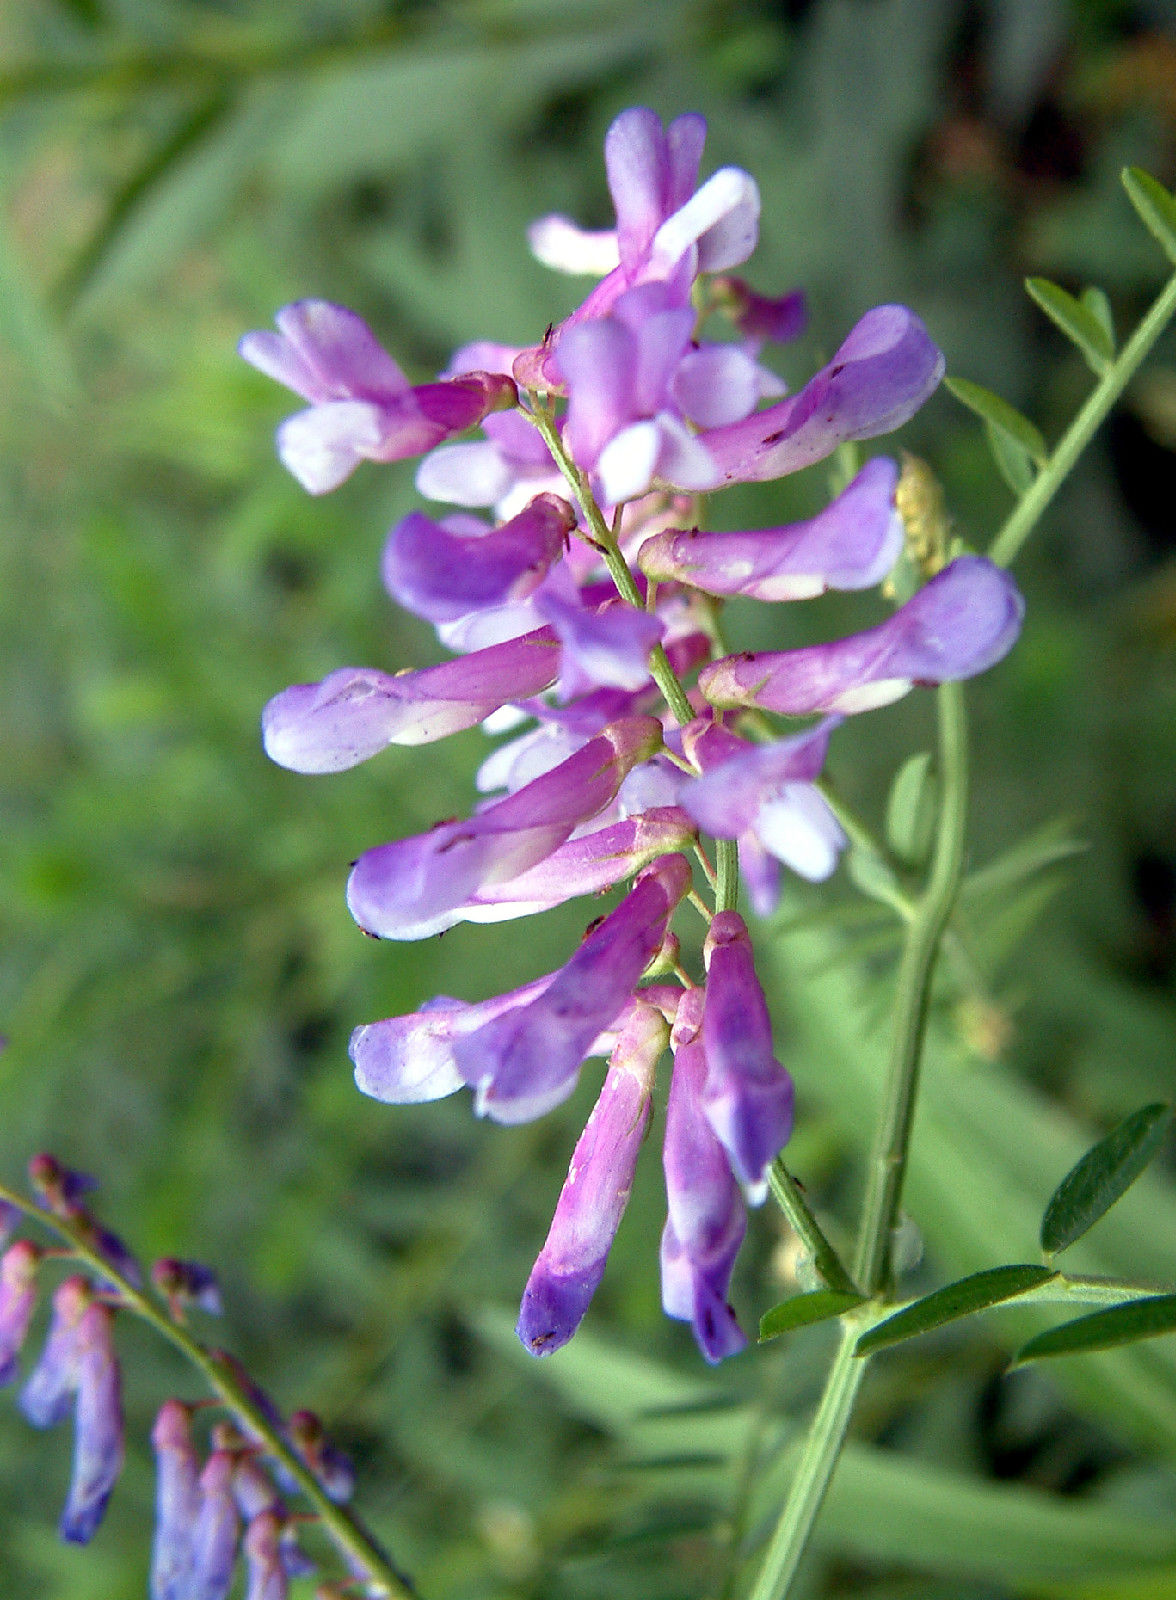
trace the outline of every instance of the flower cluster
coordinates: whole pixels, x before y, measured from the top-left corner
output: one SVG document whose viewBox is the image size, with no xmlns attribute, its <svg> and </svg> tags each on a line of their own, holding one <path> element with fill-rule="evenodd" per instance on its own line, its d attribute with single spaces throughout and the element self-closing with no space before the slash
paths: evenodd
<svg viewBox="0 0 1176 1600">
<path fill-rule="evenodd" d="M 641 107 L 617 117 L 604 145 L 616 229 L 588 234 L 560 215 L 535 223 L 530 244 L 549 266 L 604 275 L 582 304 L 532 348 L 476 343 L 459 350 L 436 382 L 413 388 L 354 313 L 317 300 L 285 307 L 273 332 L 247 334 L 240 352 L 311 403 L 278 429 L 280 458 L 312 494 L 332 489 L 359 460 L 391 461 L 427 450 L 416 478 L 421 492 L 454 508 L 436 517 L 415 511 L 390 530 L 381 571 L 391 598 L 433 625 L 451 660 L 395 675 L 353 667 L 277 694 L 264 711 L 263 740 L 272 759 L 298 772 L 339 772 L 393 744 L 424 743 L 475 725 L 509 735 L 482 765 L 473 815 L 365 852 L 351 870 L 347 903 L 362 929 L 384 939 L 421 939 L 458 923 L 516 918 L 627 882 L 629 889 L 560 968 L 512 992 L 475 1003 L 439 996 L 414 1013 L 358 1027 L 350 1044 L 359 1088 L 384 1102 L 424 1101 L 469 1087 L 479 1113 L 508 1124 L 540 1116 L 572 1093 L 585 1057 L 608 1059 L 601 1093 L 575 1151 L 551 1228 L 524 1293 L 518 1333 L 529 1350 L 546 1354 L 571 1338 L 600 1279 L 651 1112 L 656 1064 L 668 1047 L 674 1059 L 663 1143 L 668 1214 L 662 1244 L 663 1306 L 691 1324 L 705 1357 L 716 1362 L 745 1343 L 726 1296 L 746 1217 L 791 1129 L 792 1084 L 774 1054 L 768 1014 L 729 866 L 736 852 L 755 909 L 774 906 L 781 863 L 813 881 L 832 873 L 845 836 L 817 784 L 830 736 L 845 716 L 889 703 L 912 688 L 971 676 L 998 661 L 1017 638 L 1022 602 L 1008 575 L 983 559 L 961 554 L 872 630 L 823 645 L 727 656 L 716 642 L 723 596 L 781 602 L 881 584 L 903 550 L 895 462 L 870 458 L 824 511 L 798 524 L 724 533 L 700 531 L 701 496 L 731 483 L 773 480 L 903 424 L 939 384 L 944 361 L 918 317 L 897 304 L 867 311 L 825 367 L 794 395 L 759 359 L 765 342 L 795 337 L 805 322 L 802 297 L 763 298 L 732 274 L 756 245 L 760 196 L 751 176 L 729 167 L 698 183 L 705 123 L 691 114 L 669 124 Z M 701 974 L 691 977 L 671 923 L 687 900 L 707 919 Z M 820 718 L 799 732 L 777 732 L 766 713 Z M 701 835 L 720 841 L 714 868 Z"/>
<path fill-rule="evenodd" d="M 124 1461 L 121 1373 L 113 1335 L 119 1316 L 145 1309 L 140 1266 L 122 1241 L 99 1224 L 83 1201 L 96 1181 L 42 1154 L 30 1164 L 30 1179 L 45 1209 L 0 1200 L 0 1245 L 14 1234 L 26 1214 L 58 1229 L 69 1247 L 48 1250 L 20 1236 L 0 1255 L 0 1385 L 12 1383 L 36 1311 L 43 1263 L 72 1255 L 110 1265 L 111 1277 L 77 1272 L 63 1278 L 52 1293 L 50 1321 L 44 1344 L 18 1395 L 19 1410 L 34 1427 L 52 1427 L 74 1413 L 74 1467 L 59 1530 L 64 1540 L 87 1544 L 96 1532 Z M 204 1461 L 193 1438 L 193 1418 L 213 1402 L 192 1404 L 173 1399 L 164 1402 L 152 1431 L 158 1474 L 156 1523 L 150 1575 L 150 1600 L 228 1600 L 240 1552 L 248 1568 L 247 1600 L 285 1600 L 292 1579 L 318 1570 L 298 1545 L 297 1526 L 309 1520 L 288 1510 L 285 1497 L 300 1488 L 243 1412 L 212 1426 Z M 230 1356 L 220 1351 L 209 1358 L 305 1466 L 331 1501 L 346 1502 L 354 1488 L 350 1465 L 326 1439 L 320 1420 L 310 1411 L 297 1412 L 286 1422 Z M 152 1265 L 151 1282 L 178 1328 L 191 1306 L 218 1315 L 221 1309 L 215 1276 L 201 1264 L 166 1258 Z"/>
</svg>

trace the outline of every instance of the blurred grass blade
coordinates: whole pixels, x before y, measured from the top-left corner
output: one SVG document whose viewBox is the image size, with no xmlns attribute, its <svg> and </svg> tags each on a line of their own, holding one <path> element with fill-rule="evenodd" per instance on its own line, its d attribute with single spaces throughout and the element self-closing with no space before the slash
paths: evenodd
<svg viewBox="0 0 1176 1600">
<path fill-rule="evenodd" d="M 997 394 L 969 380 L 957 378 L 946 378 L 945 385 L 958 400 L 986 422 L 993 430 L 1018 444 L 1037 466 L 1042 466 L 1048 458 L 1047 446 L 1041 432 L 1012 405 Z"/>
<path fill-rule="evenodd" d="M 1176 265 L 1176 201 L 1163 185 L 1145 171 L 1137 167 L 1127 167 L 1122 174 L 1122 183 L 1138 215 L 1159 243 L 1172 262 Z"/>
<path fill-rule="evenodd" d="M 1084 851 L 1087 847 L 1084 842 L 1071 836 L 1069 819 L 1060 816 L 1044 824 L 993 861 L 969 874 L 961 888 L 961 900 L 970 908 L 1002 899 L 1038 873 Z"/>
<path fill-rule="evenodd" d="M 1049 1268 L 1030 1264 L 999 1267 L 974 1274 L 948 1285 L 917 1301 L 873 1327 L 858 1340 L 854 1355 L 864 1356 L 1015 1298 L 1056 1276 Z"/>
<path fill-rule="evenodd" d="M 1114 348 L 1104 323 L 1086 303 L 1043 277 L 1029 277 L 1024 282 L 1029 295 L 1064 334 L 1076 345 L 1095 374 L 1100 377 L 1105 373 L 1113 360 Z"/>
<path fill-rule="evenodd" d="M 1017 1351 L 1011 1364 L 1012 1368 L 1046 1357 L 1104 1350 L 1176 1331 L 1176 1294 L 1166 1294 L 1132 1301 L 1087 1315 L 1054 1328 L 1032 1338 Z"/>
<path fill-rule="evenodd" d="M 1041 1228 L 1041 1248 L 1048 1257 L 1060 1253 L 1089 1230 L 1137 1179 L 1160 1149 L 1172 1120 L 1171 1106 L 1154 1102 L 1133 1113 L 1083 1156 L 1060 1183 L 1046 1207 Z"/>
<path fill-rule="evenodd" d="M 771 1309 L 761 1318 L 759 1326 L 759 1343 L 766 1342 L 794 1329 L 840 1316 L 845 1312 L 863 1303 L 863 1297 L 846 1291 L 824 1289 L 792 1297 Z"/>
<path fill-rule="evenodd" d="M 232 104 L 231 97 L 223 90 L 202 99 L 176 126 L 169 138 L 153 150 L 116 192 L 101 223 L 56 286 L 53 296 L 55 303 L 68 313 L 102 266 L 135 210 L 164 183 L 192 149 L 222 123 Z"/>
</svg>

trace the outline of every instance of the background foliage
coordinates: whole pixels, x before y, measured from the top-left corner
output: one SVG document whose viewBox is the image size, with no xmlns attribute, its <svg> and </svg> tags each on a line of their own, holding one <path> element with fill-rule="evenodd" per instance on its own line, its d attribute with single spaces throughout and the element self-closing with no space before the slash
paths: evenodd
<svg viewBox="0 0 1176 1600">
<path fill-rule="evenodd" d="M 756 286 L 809 291 L 813 327 L 780 370 L 800 382 L 871 303 L 904 299 L 925 317 L 955 373 L 999 389 L 1054 437 L 1089 384 L 1080 360 L 1021 292 L 1025 273 L 1104 286 L 1125 331 L 1158 287 L 1164 266 L 1116 184 L 1125 161 L 1176 178 L 1176 51 L 1170 6 L 1116 0 L 792 0 L 402 0 L 21 0 L 0 12 L 0 476 L 3 717 L 0 721 L 0 1016 L 0 1168 L 10 1182 L 38 1147 L 102 1175 L 108 1219 L 147 1252 L 198 1255 L 223 1274 L 230 1342 L 286 1406 L 316 1406 L 358 1459 L 363 1504 L 430 1599 L 727 1595 L 787 1468 L 787 1439 L 811 1400 L 830 1334 L 815 1327 L 707 1375 L 683 1329 L 660 1316 L 655 1264 L 663 1194 L 652 1150 L 586 1330 L 541 1368 L 513 1342 L 513 1312 L 593 1089 L 542 1123 L 508 1130 L 474 1123 L 465 1104 L 384 1108 L 357 1096 L 345 1052 L 349 1028 L 444 990 L 474 998 L 530 978 L 577 938 L 583 906 L 501 930 L 460 929 L 421 948 L 363 941 L 342 905 L 345 864 L 367 846 L 465 808 L 480 734 L 315 781 L 267 765 L 255 729 L 267 696 L 345 662 L 393 667 L 436 659 L 436 646 L 382 598 L 376 560 L 386 526 L 413 502 L 412 468 L 368 469 L 330 499 L 310 503 L 274 462 L 270 433 L 289 400 L 235 358 L 235 339 L 286 301 L 313 293 L 354 305 L 414 374 L 430 374 L 468 337 L 530 341 L 576 292 L 526 256 L 524 223 L 549 208 L 605 223 L 601 135 L 625 104 L 709 115 L 708 162 L 753 170 L 766 202 Z M 1119 1116 L 1172 1090 L 1176 960 L 1176 343 L 1167 339 L 1088 456 L 1019 567 L 1030 618 L 1015 655 L 974 690 L 976 776 L 965 966 L 946 965 L 908 1200 L 927 1251 L 911 1291 L 1006 1260 L 1033 1260 L 1040 1207 L 1072 1160 Z M 1170 1341 L 1001 1376 L 1011 1341 L 1036 1324 L 999 1312 L 880 1360 L 805 1579 L 808 1595 L 917 1600 L 1052 1596 L 1152 1600 L 1176 1594 L 1176 1357 Z M 886 1013 L 894 932 L 842 875 L 833 893 L 791 895 L 765 961 L 802 1112 L 790 1162 L 834 1227 L 851 1219 Z M 69 1439 L 30 1434 L 7 1404 L 0 1413 L 0 1592 L 74 1600 L 144 1594 L 152 1485 L 144 1443 L 155 1405 L 193 1382 L 133 1332 L 128 1337 L 131 1462 L 102 1534 L 85 1554 L 57 1545 L 54 1528 Z M 906 433 L 943 479 L 959 532 L 982 547 L 1008 504 L 974 418 L 941 393 Z M 1074 1255 L 1087 1269 L 1176 1278 L 1176 1183 L 1170 1162 L 1153 1171 Z M 894 767 L 929 738 L 928 708 L 913 701 L 839 735 L 833 777 L 879 825 Z M 794 1258 L 769 1207 L 756 1222 L 736 1286 L 747 1325 L 794 1283 Z M 785 613 L 737 612 L 745 642 L 801 642 L 873 613 L 845 597 Z M 797 515 L 825 492 L 822 469 L 720 501 L 729 522 Z"/>
</svg>

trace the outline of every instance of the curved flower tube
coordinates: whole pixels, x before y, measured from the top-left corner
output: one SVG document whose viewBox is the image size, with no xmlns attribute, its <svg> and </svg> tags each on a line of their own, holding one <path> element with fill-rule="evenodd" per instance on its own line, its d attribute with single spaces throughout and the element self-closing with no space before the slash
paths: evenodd
<svg viewBox="0 0 1176 1600">
<path fill-rule="evenodd" d="M 969 678 L 991 667 L 1008 653 L 1019 634 L 1025 603 L 1010 575 L 983 557 L 961 556 L 944 568 L 885 622 L 867 631 L 833 643 L 780 652 L 748 653 L 727 657 L 703 669 L 698 678 L 700 691 L 716 706 L 752 705 L 786 715 L 830 711 L 856 713 L 894 702 L 912 688 Z"/>
</svg>

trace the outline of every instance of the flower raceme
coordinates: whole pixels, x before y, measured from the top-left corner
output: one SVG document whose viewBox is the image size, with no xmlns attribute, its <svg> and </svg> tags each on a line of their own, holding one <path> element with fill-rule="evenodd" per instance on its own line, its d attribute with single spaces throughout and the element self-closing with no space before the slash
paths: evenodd
<svg viewBox="0 0 1176 1600">
<path fill-rule="evenodd" d="M 728 596 L 775 604 L 882 584 L 904 548 L 895 462 L 869 458 L 830 504 L 803 522 L 721 534 L 700 529 L 701 495 L 732 483 L 769 482 L 904 424 L 939 385 L 944 360 L 917 315 L 897 304 L 867 309 L 827 364 L 792 394 L 761 357 L 804 329 L 802 295 L 763 296 L 729 273 L 754 251 L 761 199 L 750 175 L 728 167 L 699 182 L 705 122 L 636 108 L 620 114 L 605 137 L 605 162 L 616 227 L 587 233 L 563 215 L 535 223 L 530 245 L 545 264 L 601 281 L 535 345 L 466 344 L 433 383 L 412 386 L 355 313 L 314 300 L 278 312 L 278 332 L 246 335 L 240 353 L 310 402 L 278 430 L 279 457 L 313 494 L 335 487 L 362 458 L 383 463 L 422 453 L 417 488 L 451 510 L 407 515 L 389 533 L 381 573 L 392 600 L 433 625 L 449 660 L 397 674 L 351 666 L 276 694 L 262 716 L 266 751 L 294 772 L 340 772 L 394 744 L 424 743 L 477 725 L 508 736 L 481 767 L 474 813 L 364 852 L 350 874 L 347 903 L 361 928 L 383 939 L 420 939 L 463 921 L 494 922 L 629 885 L 559 968 L 508 994 L 472 1001 L 439 995 L 414 1012 L 357 1027 L 350 1045 L 358 1088 L 380 1101 L 408 1104 L 470 1089 L 477 1113 L 508 1124 L 543 1115 L 571 1095 L 586 1057 L 607 1057 L 605 1076 L 524 1295 L 517 1331 L 528 1350 L 545 1355 L 570 1339 L 601 1279 L 655 1100 L 658 1057 L 671 1054 L 664 1157 L 668 1215 L 660 1251 L 665 1311 L 690 1323 L 705 1358 L 718 1361 L 746 1343 L 727 1297 L 747 1215 L 792 1127 L 793 1085 L 778 1059 L 748 931 L 725 876 L 710 869 L 703 836 L 734 841 L 754 909 L 774 908 L 783 866 L 815 883 L 832 874 L 846 837 L 817 785 L 830 739 L 846 716 L 884 705 L 915 687 L 970 677 L 999 661 L 1018 635 L 1023 603 L 1009 576 L 978 556 L 957 556 L 892 614 L 861 634 L 807 647 L 727 656 L 717 644 L 717 609 Z M 700 961 L 673 929 L 677 908 L 688 900 L 709 922 Z M 271 1531 L 259 1525 L 248 1547 L 256 1574 L 270 1569 Z M 9 1325 L 20 1326 L 22 1264 L 12 1264 Z M 773 730 L 774 715 L 823 718 L 802 731 Z M 704 863 L 698 893 L 689 855 Z"/>
<path fill-rule="evenodd" d="M 86 1545 L 96 1535 L 123 1464 L 124 1442 L 121 1369 L 116 1346 L 117 1325 L 127 1314 L 145 1314 L 140 1266 L 119 1239 L 101 1227 L 84 1202 L 96 1181 L 43 1154 L 30 1163 L 31 1183 L 44 1207 L 6 1205 L 7 1233 L 16 1232 L 26 1214 L 58 1233 L 64 1247 L 48 1251 L 18 1236 L 0 1258 L 0 1387 L 14 1381 L 46 1273 L 58 1257 L 79 1256 L 90 1270 L 64 1276 L 52 1292 L 50 1321 L 42 1347 L 18 1393 L 18 1406 L 30 1425 L 49 1429 L 74 1418 L 73 1466 L 59 1530 L 63 1540 Z M 300 1491 L 293 1474 L 269 1453 L 278 1439 L 296 1455 L 329 1501 L 347 1502 L 355 1487 L 350 1464 L 327 1439 L 320 1419 L 308 1411 L 295 1412 L 287 1421 L 226 1352 L 214 1352 L 212 1361 L 234 1378 L 237 1395 L 245 1394 L 254 1412 L 212 1425 L 206 1460 L 193 1437 L 193 1418 L 215 1402 L 164 1401 L 151 1435 L 157 1462 L 156 1516 L 149 1591 L 152 1600 L 228 1600 L 242 1554 L 249 1571 L 248 1595 L 283 1600 L 291 1579 L 320 1570 L 298 1546 L 299 1530 L 316 1515 L 289 1509 L 286 1497 Z M 165 1258 L 154 1263 L 149 1277 L 174 1325 L 185 1322 L 187 1307 L 220 1314 L 216 1277 L 201 1263 Z M 254 1430 L 258 1412 L 273 1426 L 269 1444 Z M 95 1268 L 98 1262 L 112 1269 L 109 1281 Z"/>
</svg>

